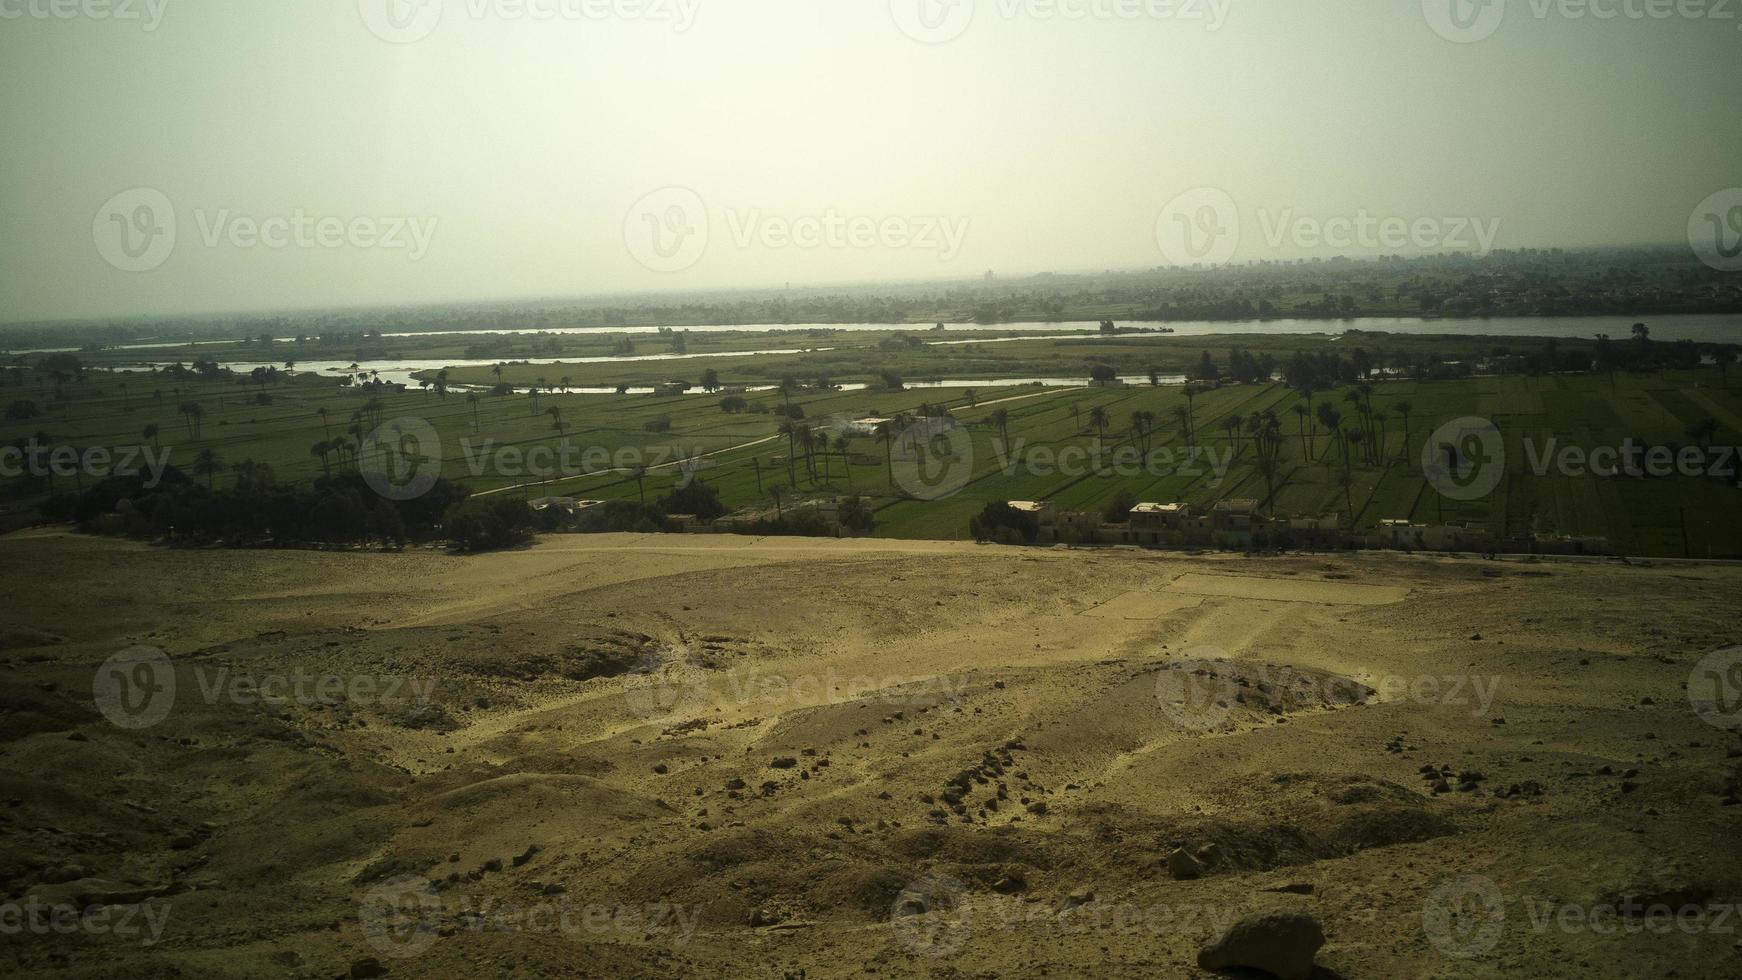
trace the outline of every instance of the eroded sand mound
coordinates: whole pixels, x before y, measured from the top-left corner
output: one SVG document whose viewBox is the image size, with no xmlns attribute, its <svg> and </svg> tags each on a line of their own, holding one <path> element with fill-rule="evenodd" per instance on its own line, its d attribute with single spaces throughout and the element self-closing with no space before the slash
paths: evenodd
<svg viewBox="0 0 1742 980">
<path fill-rule="evenodd" d="M 1737 975 L 1736 919 L 1717 913 L 1740 896 L 1736 796 L 1742 743 L 1689 702 L 1702 659 L 1719 647 L 1742 574 L 1728 569 L 1475 563 L 1392 556 L 1258 560 L 905 544 L 640 537 L 557 538 L 526 552 L 492 556 L 179 553 L 51 534 L 0 537 L 0 586 L 11 617 L 0 675 L 0 887 L 18 908 L 134 908 L 137 932 L 17 928 L 0 951 L 9 976 L 1200 976 L 1198 948 L 1249 914 L 1304 911 L 1323 923 L 1322 972 L 1348 977 Z M 1624 906 L 1630 899 L 1682 909 L 1671 930 L 1565 928 L 1556 910 Z"/>
</svg>

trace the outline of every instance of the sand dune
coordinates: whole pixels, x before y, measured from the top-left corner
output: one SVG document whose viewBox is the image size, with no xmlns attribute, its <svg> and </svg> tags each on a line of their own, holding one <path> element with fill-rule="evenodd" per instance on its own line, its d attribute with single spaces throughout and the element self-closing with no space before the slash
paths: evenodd
<svg viewBox="0 0 1742 980">
<path fill-rule="evenodd" d="M 8 976 L 101 976 L 465 976 L 1200 976 L 1195 952 L 1218 928 L 1257 909 L 1305 909 L 1325 924 L 1321 975 L 1349 977 L 1630 976 L 1722 977 L 1742 973 L 1734 929 L 1715 920 L 1742 892 L 1736 798 L 1742 741 L 1696 711 L 1701 659 L 1726 645 L 1742 570 L 1471 561 L 1393 555 L 1264 559 L 986 548 L 963 544 L 634 536 L 551 539 L 523 552 L 496 555 L 179 552 L 47 532 L 0 537 L 0 597 L 7 605 L 0 822 L 8 899 L 137 906 L 163 912 L 159 935 L 51 936 L 23 929 L 0 948 Z M 173 671 L 173 703 L 154 725 L 121 728 L 93 702 L 93 676 L 117 650 L 160 648 Z M 1632 894 L 1701 910 L 1702 929 L 1567 929 L 1540 910 L 1602 908 Z M 345 696 L 249 700 L 238 681 L 333 682 Z M 1176 881 L 1168 856 L 1183 849 L 1201 866 L 1198 878 Z"/>
</svg>

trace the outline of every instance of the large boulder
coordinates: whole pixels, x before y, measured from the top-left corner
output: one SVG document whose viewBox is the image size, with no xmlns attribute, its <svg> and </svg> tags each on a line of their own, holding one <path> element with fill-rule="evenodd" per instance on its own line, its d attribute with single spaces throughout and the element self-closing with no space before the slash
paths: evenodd
<svg viewBox="0 0 1742 980">
<path fill-rule="evenodd" d="M 1314 970 L 1314 957 L 1325 942 L 1324 930 L 1315 916 L 1299 912 L 1270 912 L 1245 918 L 1208 944 L 1199 953 L 1198 966 L 1213 971 L 1237 967 L 1251 968 L 1266 972 L 1281 980 L 1309 980 Z"/>
</svg>

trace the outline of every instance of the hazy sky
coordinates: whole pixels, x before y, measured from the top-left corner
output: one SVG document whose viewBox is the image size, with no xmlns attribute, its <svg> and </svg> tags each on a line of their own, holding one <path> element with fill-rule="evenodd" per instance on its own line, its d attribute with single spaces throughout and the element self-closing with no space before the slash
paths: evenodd
<svg viewBox="0 0 1742 980">
<path fill-rule="evenodd" d="M 1693 210 L 1711 194 L 1742 185 L 1742 2 L 1724 4 L 1720 18 L 1644 18 L 1646 0 L 1596 0 L 1616 17 L 1516 0 L 1452 21 L 1448 0 L 1031 0 L 444 0 L 97 0 L 0 0 L 0 320 L 234 310 L 934 277 L 1168 265 L 1184 228 L 1204 248 L 1231 203 L 1239 231 L 1234 259 L 1498 247 L 1685 241 Z M 1357 234 L 1361 215 L 1410 222 L 1403 246 Z M 1316 241 L 1317 221 L 1338 238 L 1341 248 Z M 119 7 L 137 20 L 86 16 Z"/>
</svg>

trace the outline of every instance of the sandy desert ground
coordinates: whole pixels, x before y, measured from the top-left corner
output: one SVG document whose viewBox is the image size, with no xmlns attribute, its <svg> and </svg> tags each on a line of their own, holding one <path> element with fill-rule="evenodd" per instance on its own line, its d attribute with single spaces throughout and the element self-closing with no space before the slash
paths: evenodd
<svg viewBox="0 0 1742 980">
<path fill-rule="evenodd" d="M 48 531 L 0 537 L 0 972 L 19 977 L 1204 977 L 1196 953 L 1222 927 L 1263 909 L 1311 912 L 1327 933 L 1317 977 L 1742 977 L 1741 738 L 1721 726 L 1742 714 L 1742 671 L 1731 656 L 1742 568 L 1498 562 L 1390 555 L 1272 558 L 990 548 L 962 544 L 637 536 L 553 538 L 525 551 L 491 555 L 172 551 Z"/>
</svg>

